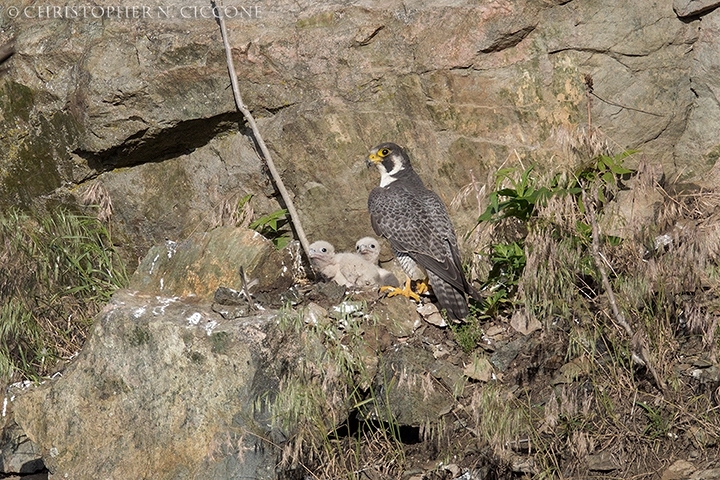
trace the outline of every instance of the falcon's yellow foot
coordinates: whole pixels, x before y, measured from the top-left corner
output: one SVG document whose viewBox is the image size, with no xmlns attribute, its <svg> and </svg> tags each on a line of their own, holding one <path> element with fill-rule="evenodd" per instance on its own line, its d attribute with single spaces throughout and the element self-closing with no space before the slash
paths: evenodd
<svg viewBox="0 0 720 480">
<path fill-rule="evenodd" d="M 416 281 L 415 288 L 415 290 L 419 296 L 429 292 L 430 288 L 428 279 L 427 278 L 425 279 Z"/>
<path fill-rule="evenodd" d="M 399 288 L 390 286 L 384 286 L 380 287 L 380 292 L 388 292 L 386 296 L 391 297 L 401 295 L 419 302 L 420 298 L 418 294 L 411 290 L 411 279 L 408 277 L 403 288 Z"/>
</svg>

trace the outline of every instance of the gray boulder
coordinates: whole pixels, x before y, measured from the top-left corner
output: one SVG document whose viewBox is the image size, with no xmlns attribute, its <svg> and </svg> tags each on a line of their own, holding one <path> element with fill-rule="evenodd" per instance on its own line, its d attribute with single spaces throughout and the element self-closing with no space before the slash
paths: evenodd
<svg viewBox="0 0 720 480">
<path fill-rule="evenodd" d="M 15 419 L 29 438 L 41 447 L 45 464 L 55 478 L 91 479 L 96 478 L 174 479 L 185 478 L 210 479 L 275 478 L 276 455 L 256 432 L 267 434 L 267 412 L 258 411 L 254 402 L 260 393 L 271 391 L 276 383 L 265 364 L 295 363 L 290 348 L 274 351 L 266 342 L 267 331 L 274 323 L 275 314 L 271 313 L 237 321 L 227 321 L 208 308 L 165 297 L 147 296 L 125 292 L 116 295 L 104 314 L 97 321 L 91 336 L 80 355 L 58 380 L 37 387 L 18 397 L 14 406 Z"/>
</svg>

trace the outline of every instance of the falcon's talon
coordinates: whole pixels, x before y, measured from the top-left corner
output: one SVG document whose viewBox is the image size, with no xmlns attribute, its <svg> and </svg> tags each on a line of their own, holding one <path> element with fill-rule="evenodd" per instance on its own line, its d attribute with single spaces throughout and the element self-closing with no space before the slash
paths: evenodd
<svg viewBox="0 0 720 480">
<path fill-rule="evenodd" d="M 422 295 L 429 292 L 430 291 L 429 284 L 427 279 L 423 280 L 419 280 L 417 281 L 415 286 L 415 290 L 417 294 Z"/>
<path fill-rule="evenodd" d="M 400 295 L 418 302 L 420 301 L 420 296 L 411 289 L 411 282 L 409 278 L 405 281 L 405 287 L 401 288 L 389 286 L 384 286 L 380 287 L 380 292 L 387 292 L 387 298 Z"/>
</svg>

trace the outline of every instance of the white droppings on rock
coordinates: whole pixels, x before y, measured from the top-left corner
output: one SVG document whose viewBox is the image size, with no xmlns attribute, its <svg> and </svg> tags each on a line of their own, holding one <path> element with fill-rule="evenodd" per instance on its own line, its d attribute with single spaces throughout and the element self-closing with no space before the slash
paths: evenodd
<svg viewBox="0 0 720 480">
<path fill-rule="evenodd" d="M 209 337 L 212 333 L 214 329 L 218 324 L 218 322 L 213 320 L 210 321 L 209 320 L 205 326 L 205 331 Z"/>
<path fill-rule="evenodd" d="M 152 275 L 153 271 L 160 256 L 159 254 L 154 257 L 149 270 L 149 275 Z"/>
<path fill-rule="evenodd" d="M 191 316 L 187 318 L 189 326 L 190 325 L 192 325 L 197 326 L 202 319 L 202 315 L 198 312 L 194 312 Z"/>
<path fill-rule="evenodd" d="M 175 252 L 176 252 L 177 248 L 177 242 L 170 240 L 166 240 L 165 244 L 167 252 L 167 256 L 170 260 Z"/>
<path fill-rule="evenodd" d="M 177 301 L 179 297 L 162 297 L 156 296 L 156 300 L 161 304 L 153 307 L 152 311 L 153 315 L 165 315 L 165 310 L 168 305 Z"/>
</svg>

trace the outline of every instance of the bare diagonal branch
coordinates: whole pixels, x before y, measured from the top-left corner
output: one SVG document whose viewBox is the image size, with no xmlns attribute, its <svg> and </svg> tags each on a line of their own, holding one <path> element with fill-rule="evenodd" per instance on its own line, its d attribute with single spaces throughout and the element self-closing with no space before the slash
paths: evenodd
<svg viewBox="0 0 720 480">
<path fill-rule="evenodd" d="M 257 143 L 260 148 L 262 156 L 265 160 L 274 182 L 280 193 L 287 208 L 294 228 L 307 259 L 309 257 L 309 243 L 305 234 L 298 214 L 291 197 L 288 192 L 275 166 L 270 153 L 261 135 L 254 118 L 248 108 L 243 102 L 239 89 L 237 76 L 232 58 L 231 49 L 228 38 L 223 16 L 221 13 L 216 16 L 220 28 L 225 50 L 228 69 L 235 101 L 238 110 L 242 113 L 251 129 Z M 216 8 L 219 4 L 215 1 L 210 1 L 215 11 L 222 12 L 222 8 Z"/>
</svg>

